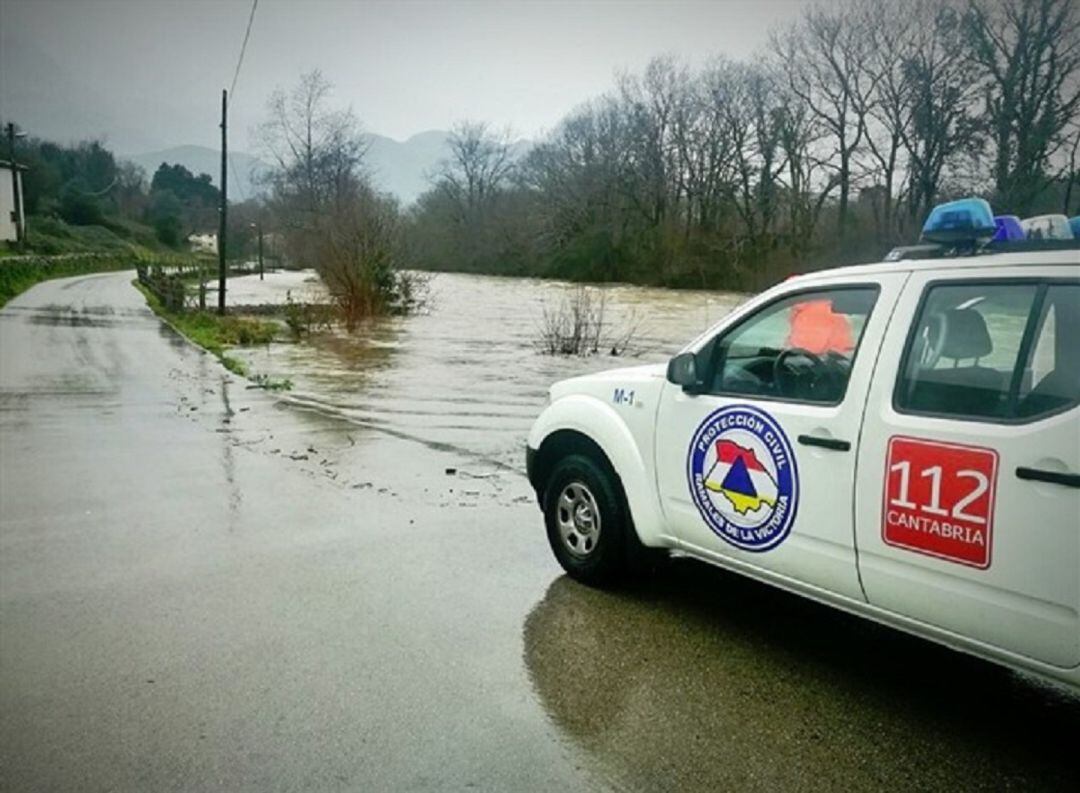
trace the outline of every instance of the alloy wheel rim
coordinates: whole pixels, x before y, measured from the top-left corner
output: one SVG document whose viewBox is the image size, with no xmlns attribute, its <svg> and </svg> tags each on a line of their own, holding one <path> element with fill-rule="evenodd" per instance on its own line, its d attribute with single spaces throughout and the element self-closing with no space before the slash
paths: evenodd
<svg viewBox="0 0 1080 793">
<path fill-rule="evenodd" d="M 579 558 L 587 557 L 594 552 L 597 546 L 601 529 L 601 516 L 595 497 L 583 482 L 571 482 L 563 488 L 556 505 L 556 520 L 561 540 L 565 549 L 572 555 Z"/>
</svg>

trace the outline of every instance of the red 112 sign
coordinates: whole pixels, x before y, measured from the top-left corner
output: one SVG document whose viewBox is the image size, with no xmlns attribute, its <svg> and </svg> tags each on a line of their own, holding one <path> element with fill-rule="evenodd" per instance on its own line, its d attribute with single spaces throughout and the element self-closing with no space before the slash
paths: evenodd
<svg viewBox="0 0 1080 793">
<path fill-rule="evenodd" d="M 882 532 L 884 543 L 981 569 L 989 568 L 991 561 L 993 517 L 998 463 L 997 451 L 987 448 L 941 443 L 897 436 L 890 439 L 886 466 Z"/>
</svg>

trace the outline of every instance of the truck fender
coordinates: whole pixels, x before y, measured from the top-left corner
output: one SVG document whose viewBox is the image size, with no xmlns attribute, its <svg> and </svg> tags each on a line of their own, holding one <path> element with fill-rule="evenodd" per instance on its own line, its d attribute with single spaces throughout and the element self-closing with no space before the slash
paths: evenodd
<svg viewBox="0 0 1080 793">
<path fill-rule="evenodd" d="M 557 400 L 544 411 L 534 425 L 527 444 L 543 458 L 544 443 L 558 434 L 563 438 L 568 432 L 577 434 L 592 442 L 603 453 L 621 481 L 634 526 L 642 544 L 651 547 L 673 547 L 676 543 L 664 530 L 665 525 L 656 496 L 655 478 L 625 422 L 612 407 L 593 397 L 582 395 L 571 395 Z"/>
</svg>

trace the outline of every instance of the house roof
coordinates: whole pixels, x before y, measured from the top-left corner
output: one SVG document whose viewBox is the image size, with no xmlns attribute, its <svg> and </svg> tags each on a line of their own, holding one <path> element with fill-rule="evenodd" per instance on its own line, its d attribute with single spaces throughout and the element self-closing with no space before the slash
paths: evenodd
<svg viewBox="0 0 1080 793">
<path fill-rule="evenodd" d="M 11 161 L 7 160 L 0 160 L 0 168 L 11 170 Z M 20 163 L 16 163 L 15 168 L 20 171 L 28 171 L 29 167 L 25 165 Z"/>
</svg>

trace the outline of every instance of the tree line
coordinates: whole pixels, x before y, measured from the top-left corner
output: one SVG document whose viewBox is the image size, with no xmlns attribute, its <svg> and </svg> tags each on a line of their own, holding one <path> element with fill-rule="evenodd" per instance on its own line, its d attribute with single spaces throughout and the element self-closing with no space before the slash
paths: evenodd
<svg viewBox="0 0 1080 793">
<path fill-rule="evenodd" d="M 879 257 L 893 244 L 914 239 L 931 205 L 959 195 L 985 195 L 998 210 L 1019 214 L 1080 211 L 1078 156 L 1080 148 L 1080 8 L 1067 0 L 852 0 L 844 4 L 810 6 L 796 22 L 774 32 L 760 55 L 745 63 L 720 56 L 695 69 L 670 56 L 656 58 L 640 73 L 619 75 L 613 90 L 572 111 L 551 133 L 519 157 L 509 134 L 482 122 L 461 122 L 450 137 L 448 156 L 406 220 L 409 262 L 422 268 L 743 289 L 758 288 L 791 272 Z"/>
<path fill-rule="evenodd" d="M 119 159 L 102 141 L 92 140 L 63 144 L 34 137 L 19 137 L 16 144 L 15 160 L 27 170 L 22 171 L 23 201 L 28 220 L 30 249 L 43 253 L 62 252 L 50 249 L 65 235 L 64 225 L 98 232 L 97 236 L 83 235 L 77 239 L 134 243 L 152 248 L 186 250 L 188 237 L 195 233 L 217 233 L 220 192 L 207 173 L 194 174 L 181 164 L 162 162 L 151 176 L 135 163 Z M 252 225 L 260 211 L 255 201 L 234 204 L 228 233 L 233 255 L 249 254 L 254 250 Z"/>
</svg>

